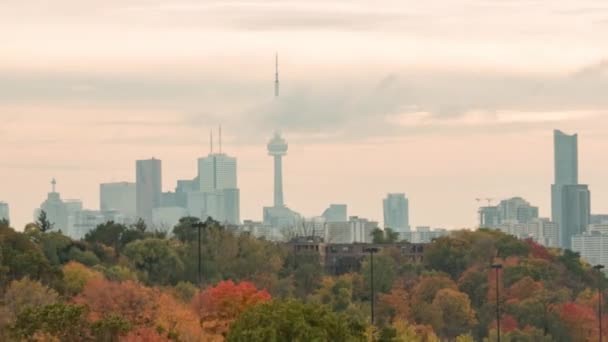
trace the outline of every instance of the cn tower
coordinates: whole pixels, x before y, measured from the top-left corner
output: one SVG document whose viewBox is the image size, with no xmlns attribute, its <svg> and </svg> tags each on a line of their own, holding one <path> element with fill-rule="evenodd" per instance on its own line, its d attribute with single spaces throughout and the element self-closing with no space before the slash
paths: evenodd
<svg viewBox="0 0 608 342">
<path fill-rule="evenodd" d="M 274 157 L 274 208 L 284 207 L 283 189 L 282 172 L 282 157 L 285 156 L 288 149 L 288 145 L 286 141 L 282 138 L 279 132 L 275 132 L 274 136 L 269 142 L 267 146 L 268 152 L 269 155 Z"/>
</svg>

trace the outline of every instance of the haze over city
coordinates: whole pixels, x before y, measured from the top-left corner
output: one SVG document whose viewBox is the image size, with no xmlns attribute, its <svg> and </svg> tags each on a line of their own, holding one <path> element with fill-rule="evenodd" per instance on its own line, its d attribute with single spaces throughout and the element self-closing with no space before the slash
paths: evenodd
<svg viewBox="0 0 608 342">
<path fill-rule="evenodd" d="M 306 216 L 318 215 L 330 203 L 347 203 L 350 213 L 382 221 L 382 199 L 388 192 L 404 192 L 409 197 L 411 224 L 458 228 L 476 226 L 477 198 L 522 196 L 539 207 L 541 216 L 550 216 L 550 185 L 553 180 L 553 129 L 579 134 L 579 179 L 593 191 L 592 212 L 608 212 L 608 182 L 605 165 L 608 121 L 608 68 L 604 40 L 608 32 L 608 6 L 602 1 L 515 1 L 507 2 L 474 0 L 411 2 L 383 0 L 372 5 L 364 1 L 188 1 L 88 1 L 59 0 L 47 5 L 10 0 L 0 3 L 0 142 L 3 156 L 0 165 L 0 199 L 10 203 L 12 224 L 19 229 L 33 220 L 33 211 L 46 197 L 53 177 L 64 198 L 81 198 L 86 207 L 98 208 L 100 183 L 135 179 L 135 160 L 154 157 L 163 160 L 163 190 L 173 190 L 176 180 L 194 177 L 197 159 L 209 153 L 209 130 L 223 125 L 224 151 L 237 158 L 242 218 L 261 219 L 262 207 L 273 203 L 273 165 L 265 146 L 275 129 L 280 129 L 290 145 L 283 163 L 285 202 Z M 279 52 L 281 89 L 279 98 L 274 97 L 275 52 Z"/>
</svg>

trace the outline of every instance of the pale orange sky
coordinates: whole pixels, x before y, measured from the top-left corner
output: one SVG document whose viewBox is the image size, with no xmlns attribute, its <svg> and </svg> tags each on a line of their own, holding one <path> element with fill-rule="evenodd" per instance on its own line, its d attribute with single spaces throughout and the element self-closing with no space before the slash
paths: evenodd
<svg viewBox="0 0 608 342">
<path fill-rule="evenodd" d="M 134 160 L 154 156 L 163 160 L 163 188 L 173 190 L 177 179 L 195 177 L 195 159 L 208 152 L 208 130 L 223 123 L 225 151 L 238 158 L 242 218 L 261 219 L 262 206 L 272 203 L 272 165 L 264 146 L 273 129 L 281 129 L 291 146 L 284 163 L 286 204 L 307 216 L 319 215 L 329 203 L 348 203 L 349 213 L 382 221 L 381 199 L 388 192 L 405 192 L 410 199 L 411 225 L 463 227 L 475 224 L 476 198 L 521 196 L 540 206 L 541 215 L 550 216 L 549 192 L 552 181 L 552 128 L 579 133 L 580 181 L 591 185 L 593 213 L 608 212 L 608 187 L 606 155 L 608 148 L 608 67 L 605 38 L 608 34 L 608 5 L 603 1 L 461 0 L 447 1 L 317 1 L 203 1 L 117 0 L 95 1 L 57 0 L 47 4 L 31 0 L 6 0 L 0 3 L 0 82 L 0 200 L 10 202 L 12 220 L 18 228 L 32 219 L 32 212 L 45 198 L 53 176 L 64 198 L 81 198 L 87 208 L 97 208 L 99 182 L 134 180 Z M 280 52 L 281 98 L 272 98 L 274 51 Z"/>
</svg>

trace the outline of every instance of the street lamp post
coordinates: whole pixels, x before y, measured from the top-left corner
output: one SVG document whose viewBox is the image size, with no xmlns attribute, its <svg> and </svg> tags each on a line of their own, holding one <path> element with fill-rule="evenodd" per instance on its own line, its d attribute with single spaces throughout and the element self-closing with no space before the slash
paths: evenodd
<svg viewBox="0 0 608 342">
<path fill-rule="evenodd" d="M 374 264 L 373 257 L 375 252 L 376 254 L 379 250 L 379 248 L 375 247 L 372 247 L 364 249 L 365 252 L 369 252 L 370 254 L 370 267 L 371 279 L 370 283 L 371 291 L 371 324 L 374 325 L 374 307 L 375 303 L 374 278 Z"/>
<path fill-rule="evenodd" d="M 602 277 L 601 271 L 604 267 L 604 265 L 597 265 L 593 267 L 593 268 L 598 271 L 598 310 L 599 338 L 599 342 L 602 342 L 603 335 L 602 332 L 602 306 L 603 302 L 602 289 L 602 281 L 601 283 Z"/>
<path fill-rule="evenodd" d="M 500 342 L 501 331 L 500 326 L 500 300 L 499 295 L 500 297 L 499 284 L 499 270 L 502 269 L 502 264 L 496 263 L 491 265 L 492 268 L 495 269 L 496 281 L 496 310 L 497 332 L 497 341 Z"/>
</svg>

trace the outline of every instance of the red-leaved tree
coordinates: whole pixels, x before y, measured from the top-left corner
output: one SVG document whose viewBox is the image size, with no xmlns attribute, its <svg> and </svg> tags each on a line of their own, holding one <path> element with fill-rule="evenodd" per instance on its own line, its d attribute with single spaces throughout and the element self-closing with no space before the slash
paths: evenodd
<svg viewBox="0 0 608 342">
<path fill-rule="evenodd" d="M 575 341 L 587 341 L 593 336 L 597 336 L 597 318 L 594 309 L 590 307 L 581 305 L 573 302 L 562 304 L 559 311 L 559 316 L 568 329 L 572 339 Z"/>
</svg>

